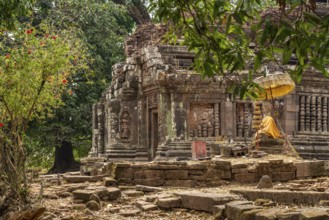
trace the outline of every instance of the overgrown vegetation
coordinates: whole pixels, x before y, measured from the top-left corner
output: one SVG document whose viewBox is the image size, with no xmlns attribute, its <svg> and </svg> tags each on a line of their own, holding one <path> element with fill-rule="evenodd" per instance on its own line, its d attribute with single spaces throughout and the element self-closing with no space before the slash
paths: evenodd
<svg viewBox="0 0 329 220">
<path fill-rule="evenodd" d="M 171 28 L 169 39 L 177 39 L 177 36 L 183 36 L 183 44 L 196 53 L 194 68 L 204 76 L 221 75 L 236 85 L 233 89 L 234 94 L 240 94 L 241 98 L 248 96 L 255 97 L 255 91 L 257 84 L 253 83 L 253 74 L 261 72 L 264 66 L 273 63 L 283 71 L 287 71 L 298 82 L 302 79 L 302 75 L 312 68 L 320 72 L 325 76 L 329 76 L 328 70 L 324 67 L 329 65 L 329 37 L 328 33 L 329 23 L 329 13 L 322 13 L 316 10 L 316 0 L 302 1 L 291 1 L 281 0 L 277 1 L 243 0 L 232 1 L 220 0 L 198 0 L 194 1 L 176 0 L 150 0 L 150 8 L 159 20 L 170 24 Z M 291 59 L 296 59 L 297 65 L 292 66 L 287 65 Z M 278 4 L 275 9 L 267 7 Z M 240 74 L 247 69 L 248 74 Z"/>
<path fill-rule="evenodd" d="M 0 179 L 5 182 L 12 192 L 14 198 L 19 198 L 23 203 L 27 199 L 26 160 L 25 138 L 28 127 L 28 123 L 32 120 L 39 120 L 52 115 L 53 109 L 58 107 L 64 103 L 60 98 L 61 93 L 66 89 L 68 78 L 72 76 L 78 70 L 85 67 L 85 61 L 84 50 L 75 38 L 73 42 L 69 34 L 65 32 L 58 33 L 45 29 L 41 32 L 33 28 L 22 29 L 22 30 L 7 32 L 3 32 L 0 44 L 1 51 L 0 62 L 0 117 L 1 121 L 0 126 Z"/>
</svg>

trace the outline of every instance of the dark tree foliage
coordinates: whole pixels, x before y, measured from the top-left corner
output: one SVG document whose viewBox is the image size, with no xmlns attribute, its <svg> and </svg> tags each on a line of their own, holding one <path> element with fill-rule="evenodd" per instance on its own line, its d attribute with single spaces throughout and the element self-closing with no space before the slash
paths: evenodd
<svg viewBox="0 0 329 220">
<path fill-rule="evenodd" d="M 43 146 L 56 147 L 55 152 L 55 163 L 49 172 L 63 172 L 77 168 L 77 164 L 73 158 L 73 154 L 67 152 L 72 151 L 72 147 L 80 150 L 80 152 L 91 146 L 91 136 L 92 120 L 91 115 L 92 104 L 97 102 L 111 79 L 111 75 L 112 65 L 124 59 L 123 48 L 123 43 L 126 36 L 131 32 L 135 24 L 128 13 L 125 5 L 120 5 L 110 1 L 84 0 L 64 0 L 48 1 L 44 0 L 40 2 L 41 11 L 34 15 L 34 21 L 37 26 L 41 21 L 49 24 L 58 29 L 74 29 L 77 37 L 85 43 L 88 49 L 90 72 L 80 72 L 75 77 L 68 80 L 69 85 L 69 89 L 62 97 L 65 104 L 56 109 L 53 116 L 49 118 L 44 122 L 35 122 L 31 125 L 30 136 L 40 139 Z"/>
</svg>

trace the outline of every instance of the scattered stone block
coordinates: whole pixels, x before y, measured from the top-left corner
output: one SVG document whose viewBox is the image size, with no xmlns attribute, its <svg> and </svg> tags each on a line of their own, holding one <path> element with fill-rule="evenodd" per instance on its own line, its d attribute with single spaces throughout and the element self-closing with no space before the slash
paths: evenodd
<svg viewBox="0 0 329 220">
<path fill-rule="evenodd" d="M 86 208 L 84 204 L 73 204 L 72 207 L 72 209 L 77 210 L 84 210 Z"/>
<path fill-rule="evenodd" d="M 132 217 L 137 215 L 142 211 L 138 210 L 126 210 L 125 211 L 121 211 L 118 213 L 122 216 L 127 217 Z"/>
<path fill-rule="evenodd" d="M 323 192 L 303 191 L 295 192 L 287 190 L 266 190 L 264 189 L 260 190 L 257 189 L 253 190 L 232 190 L 229 192 L 242 195 L 245 198 L 249 200 L 254 201 L 257 199 L 268 199 L 278 203 L 299 204 L 317 205 L 321 200 L 329 200 L 329 193 Z"/>
<path fill-rule="evenodd" d="M 181 206 L 181 199 L 177 197 L 170 197 L 168 198 L 162 198 L 158 199 L 157 204 L 159 208 L 169 209 L 174 208 L 180 208 Z"/>
<path fill-rule="evenodd" d="M 137 191 L 150 192 L 157 192 L 162 191 L 162 188 L 160 187 L 156 187 L 141 185 L 136 185 L 136 189 Z"/>
<path fill-rule="evenodd" d="M 128 191 L 123 191 L 123 194 L 127 195 L 125 196 L 134 197 L 139 197 L 144 195 L 145 194 L 141 191 L 131 190 L 126 190 Z"/>
<path fill-rule="evenodd" d="M 109 187 L 107 190 L 107 195 L 105 196 L 109 199 L 107 200 L 115 200 L 121 197 L 121 190 L 117 188 L 113 187 Z"/>
<path fill-rule="evenodd" d="M 63 175 L 64 180 L 68 182 L 69 183 L 77 183 L 90 182 L 94 182 L 101 181 L 104 177 L 104 175 L 94 176 L 90 176 L 74 175 Z"/>
<path fill-rule="evenodd" d="M 224 220 L 226 219 L 225 206 L 223 205 L 219 205 L 221 206 L 214 206 L 213 212 L 214 218 L 214 220 Z"/>
<path fill-rule="evenodd" d="M 93 200 L 89 201 L 86 205 L 86 209 L 87 208 L 90 210 L 95 211 L 99 211 L 101 209 L 100 204 Z"/>
<path fill-rule="evenodd" d="M 169 198 L 173 196 L 170 194 L 161 194 L 159 195 L 154 195 L 146 196 L 146 202 L 152 202 L 152 203 L 157 201 L 158 199 Z"/>
<path fill-rule="evenodd" d="M 92 194 L 89 200 L 92 201 L 92 200 L 100 204 L 101 200 L 100 199 L 96 194 Z"/>
<path fill-rule="evenodd" d="M 57 190 L 56 195 L 61 198 L 66 198 L 71 196 L 71 193 L 69 192 L 58 191 Z"/>
<path fill-rule="evenodd" d="M 255 205 L 260 206 L 269 207 L 274 206 L 277 204 L 272 201 L 268 199 L 256 199 L 254 203 Z"/>
<path fill-rule="evenodd" d="M 277 214 L 281 212 L 281 209 L 277 208 L 271 208 L 273 209 L 268 209 L 258 212 L 255 216 L 255 220 L 277 220 Z"/>
<path fill-rule="evenodd" d="M 277 219 L 280 220 L 299 220 L 299 216 L 300 212 L 280 212 L 282 213 L 277 213 Z"/>
<path fill-rule="evenodd" d="M 118 207 L 112 207 L 114 208 L 110 208 L 107 210 L 111 213 L 119 213 L 120 212 L 120 208 Z"/>
<path fill-rule="evenodd" d="M 224 210 L 225 212 L 225 205 L 217 205 L 213 206 L 212 212 L 213 214 L 214 215 L 220 212 L 221 214 Z"/>
<path fill-rule="evenodd" d="M 135 205 L 136 205 L 136 207 L 141 209 L 141 207 L 146 205 L 150 205 L 151 203 L 144 201 L 137 201 Z"/>
<path fill-rule="evenodd" d="M 329 219 L 329 215 L 327 211 L 327 209 L 321 208 L 310 208 L 305 210 L 303 210 L 300 214 L 299 216 L 299 220 L 327 220 Z"/>
<path fill-rule="evenodd" d="M 229 219 L 240 220 L 254 220 L 255 218 L 256 213 L 262 211 L 262 208 L 259 206 L 252 205 L 251 202 L 247 201 L 232 201 L 234 202 L 227 203 L 225 206 L 225 210 L 226 214 Z"/>
<path fill-rule="evenodd" d="M 153 204 L 150 204 L 148 205 L 141 206 L 141 210 L 144 211 L 148 211 L 157 210 L 158 208 L 159 207 Z"/>
<path fill-rule="evenodd" d="M 89 201 L 92 195 L 95 194 L 101 199 L 115 200 L 121 196 L 121 190 L 117 188 L 112 187 L 108 188 L 104 187 L 91 187 L 84 190 L 79 190 L 73 191 L 73 196 L 75 201 L 76 200 Z"/>
<path fill-rule="evenodd" d="M 180 197 L 182 202 L 182 207 L 195 210 L 204 211 L 212 213 L 214 204 L 215 205 L 223 205 L 234 200 L 238 199 L 238 197 L 234 195 L 226 194 L 211 193 L 195 192 L 188 192 L 190 191 L 185 192 L 175 193 L 175 195 Z"/>
<path fill-rule="evenodd" d="M 117 185 L 117 181 L 114 179 L 109 177 L 105 177 L 104 180 L 104 186 L 107 187 L 111 186 L 116 187 Z"/>
<path fill-rule="evenodd" d="M 320 206 L 329 206 L 329 200 L 321 200 L 319 203 Z"/>
<path fill-rule="evenodd" d="M 264 175 L 260 180 L 256 188 L 258 189 L 271 188 L 273 187 L 272 181 L 270 177 L 268 175 Z"/>
</svg>

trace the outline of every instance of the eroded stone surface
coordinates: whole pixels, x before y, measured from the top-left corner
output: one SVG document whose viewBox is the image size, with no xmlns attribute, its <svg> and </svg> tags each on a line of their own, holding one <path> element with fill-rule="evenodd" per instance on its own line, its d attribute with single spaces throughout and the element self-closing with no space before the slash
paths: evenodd
<svg viewBox="0 0 329 220">
<path fill-rule="evenodd" d="M 171 197 L 167 198 L 162 198 L 158 199 L 157 203 L 158 207 L 166 209 L 174 208 L 178 208 L 182 206 L 182 203 L 180 198 L 176 197 Z"/>
<path fill-rule="evenodd" d="M 268 175 L 264 175 L 260 180 L 257 186 L 257 189 L 262 189 L 266 188 L 266 189 L 274 187 L 273 186 L 272 181 L 270 177 Z"/>
<path fill-rule="evenodd" d="M 238 199 L 238 196 L 236 196 L 228 194 L 205 193 L 201 192 L 191 192 L 185 191 L 187 192 L 183 192 L 175 193 L 175 195 L 180 197 L 182 202 L 182 207 L 190 209 L 198 210 L 202 211 L 211 212 L 213 211 L 213 206 L 218 205 L 223 205 L 234 200 Z"/>
</svg>

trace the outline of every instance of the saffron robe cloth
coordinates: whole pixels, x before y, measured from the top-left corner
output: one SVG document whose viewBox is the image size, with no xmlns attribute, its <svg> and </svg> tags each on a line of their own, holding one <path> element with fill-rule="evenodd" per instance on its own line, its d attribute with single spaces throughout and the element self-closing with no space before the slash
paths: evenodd
<svg viewBox="0 0 329 220">
<path fill-rule="evenodd" d="M 280 138 L 282 136 L 279 130 L 276 125 L 275 120 L 270 116 L 265 116 L 262 120 L 260 127 L 260 128 L 257 132 L 258 134 L 262 134 L 262 133 L 267 135 L 268 136 L 273 138 L 276 139 Z"/>
</svg>

